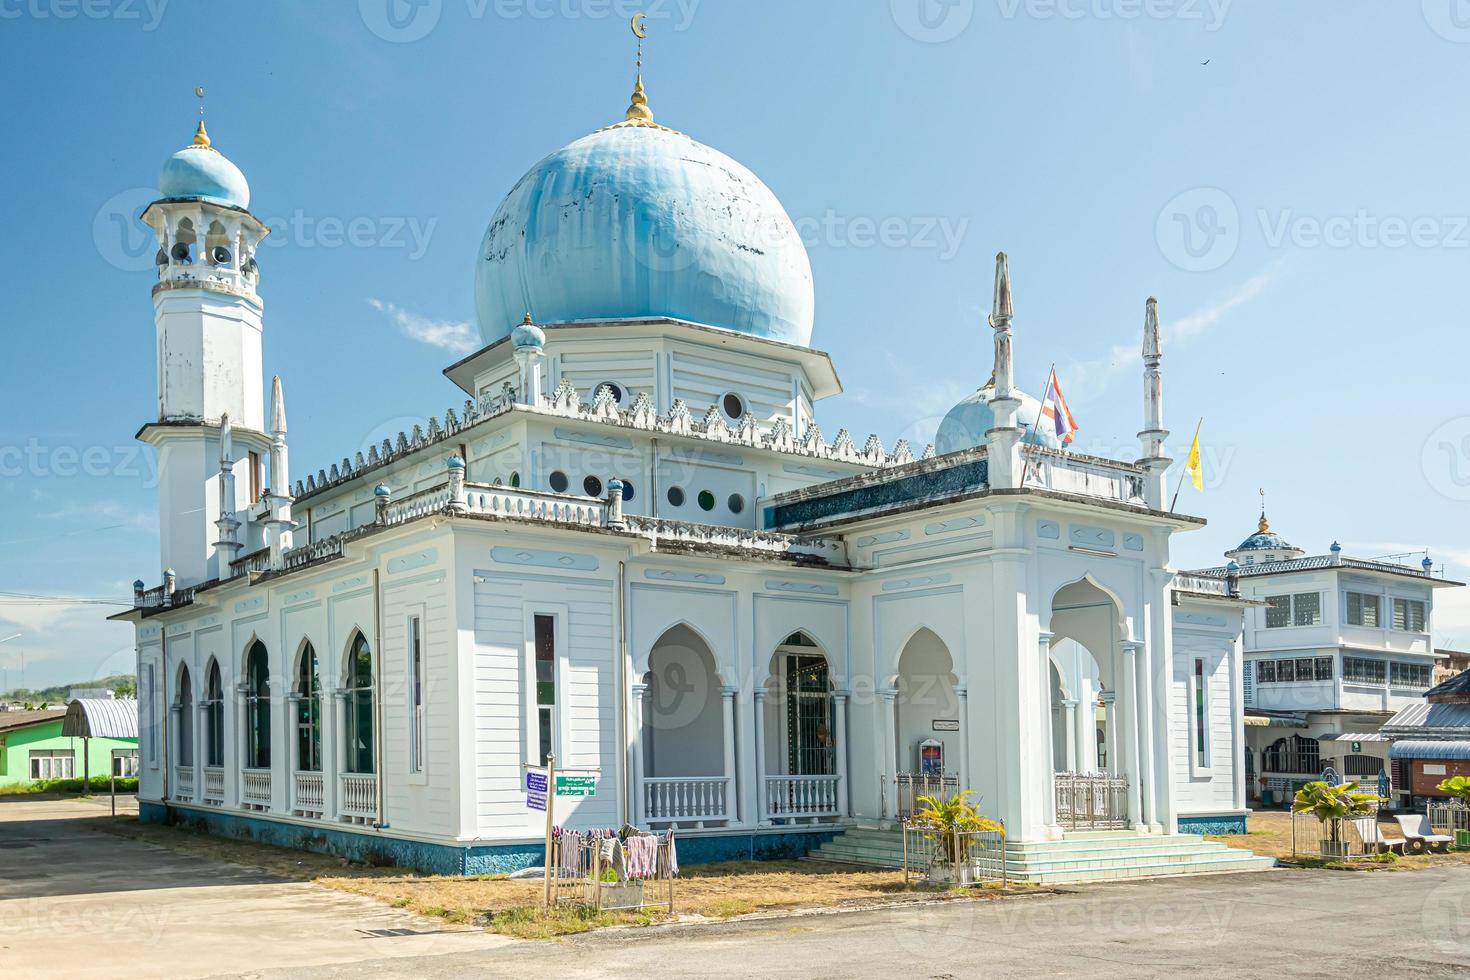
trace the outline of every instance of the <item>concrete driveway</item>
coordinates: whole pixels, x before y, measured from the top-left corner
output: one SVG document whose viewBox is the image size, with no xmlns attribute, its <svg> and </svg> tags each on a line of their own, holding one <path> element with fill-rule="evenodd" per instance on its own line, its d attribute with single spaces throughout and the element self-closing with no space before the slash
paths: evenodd
<svg viewBox="0 0 1470 980">
<path fill-rule="evenodd" d="M 0 978 L 187 977 L 246 974 L 276 967 L 316 972 L 325 966 L 491 950 L 512 942 L 479 930 L 452 926 L 346 894 L 88 829 L 80 819 L 107 815 L 107 799 L 39 801 L 0 797 Z"/>
</svg>

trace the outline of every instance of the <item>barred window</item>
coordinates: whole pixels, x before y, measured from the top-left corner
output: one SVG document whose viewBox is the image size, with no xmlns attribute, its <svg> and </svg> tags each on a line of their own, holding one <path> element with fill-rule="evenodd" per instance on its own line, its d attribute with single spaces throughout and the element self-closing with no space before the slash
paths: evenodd
<svg viewBox="0 0 1470 980">
<path fill-rule="evenodd" d="M 1300 626 L 1317 625 L 1321 623 L 1321 593 L 1301 593 L 1293 596 L 1293 625 Z"/>
<path fill-rule="evenodd" d="M 1266 597 L 1267 606 L 1265 612 L 1267 628 L 1278 628 L 1290 625 L 1291 621 L 1291 595 Z"/>
<path fill-rule="evenodd" d="M 1319 681 L 1327 680 L 1328 681 L 1332 680 L 1334 676 L 1333 663 L 1333 658 L 1329 656 L 1315 658 L 1315 679 Z"/>
<path fill-rule="evenodd" d="M 1368 627 L 1377 627 L 1381 626 L 1379 596 L 1363 593 L 1347 592 L 1347 621 L 1349 625 Z"/>
<path fill-rule="evenodd" d="M 1431 686 L 1432 676 L 1432 669 L 1429 665 L 1394 662 L 1390 666 L 1391 685 L 1395 687 L 1418 689 L 1426 689 Z"/>
<path fill-rule="evenodd" d="M 1270 660 L 1263 660 L 1256 663 L 1257 671 L 1257 683 L 1272 683 L 1276 681 L 1275 662 Z"/>
<path fill-rule="evenodd" d="M 1426 603 L 1420 600 L 1415 600 L 1396 598 L 1393 601 L 1393 628 L 1397 630 L 1416 632 L 1424 632 L 1426 621 Z"/>
<path fill-rule="evenodd" d="M 1381 685 L 1385 682 L 1387 673 L 1385 661 L 1355 657 L 1343 657 L 1343 680 L 1354 683 L 1373 684 Z"/>
</svg>

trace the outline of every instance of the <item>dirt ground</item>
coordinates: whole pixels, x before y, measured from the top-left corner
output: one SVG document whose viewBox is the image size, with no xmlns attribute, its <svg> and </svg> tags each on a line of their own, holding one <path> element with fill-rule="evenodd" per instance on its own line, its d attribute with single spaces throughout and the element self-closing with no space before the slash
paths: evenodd
<svg viewBox="0 0 1470 980">
<path fill-rule="evenodd" d="M 1242 835 L 1227 835 L 1211 836 L 1206 839 L 1221 841 L 1233 847 L 1246 848 L 1261 856 L 1271 856 L 1286 862 L 1293 862 L 1291 814 L 1280 810 L 1264 810 L 1251 813 L 1248 821 L 1249 833 Z M 1330 863 L 1329 867 L 1348 867 L 1361 870 L 1409 870 L 1453 864 L 1470 864 L 1470 852 L 1451 851 L 1446 854 L 1411 855 L 1382 860 L 1364 860 Z M 1403 835 L 1393 816 L 1386 815 L 1379 820 L 1380 836 L 1396 840 Z M 1322 862 L 1311 855 L 1312 844 L 1301 845 L 1300 862 L 1310 866 L 1321 866 Z"/>
<path fill-rule="evenodd" d="M 542 937 L 619 924 L 645 924 L 672 918 L 658 911 L 594 915 L 566 910 L 548 920 L 538 915 L 543 883 L 538 880 L 510 880 L 503 877 L 456 877 L 423 875 L 398 869 L 365 866 L 334 857 L 215 837 L 184 829 L 122 820 L 101 825 L 99 829 L 220 860 L 263 869 L 275 874 L 375 899 L 391 906 L 442 918 L 451 923 L 474 923 L 511 936 Z M 941 899 L 998 897 L 999 889 L 938 890 L 917 885 L 906 890 L 902 872 L 794 861 L 765 861 L 685 866 L 674 888 L 675 918 L 699 917 L 721 919 L 755 912 Z"/>
</svg>

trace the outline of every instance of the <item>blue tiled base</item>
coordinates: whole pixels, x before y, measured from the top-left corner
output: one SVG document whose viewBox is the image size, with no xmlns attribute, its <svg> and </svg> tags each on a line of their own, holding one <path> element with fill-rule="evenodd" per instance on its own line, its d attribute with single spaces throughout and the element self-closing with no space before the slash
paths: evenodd
<svg viewBox="0 0 1470 980">
<path fill-rule="evenodd" d="M 172 823 L 220 836 L 339 856 L 369 864 L 408 867 L 427 873 L 445 875 L 477 875 L 506 874 L 543 864 L 543 846 L 539 843 L 459 846 L 429 843 L 337 828 L 301 825 L 242 815 L 140 802 L 140 821 L 147 823 Z M 740 860 L 769 860 L 800 857 L 836 836 L 836 830 L 762 833 L 735 832 L 725 835 L 679 837 L 678 855 L 681 866 Z"/>
<path fill-rule="evenodd" d="M 1178 817 L 1178 832 L 1206 835 L 1230 835 L 1247 833 L 1247 818 L 1245 814 L 1229 814 L 1225 815 L 1182 815 Z"/>
</svg>

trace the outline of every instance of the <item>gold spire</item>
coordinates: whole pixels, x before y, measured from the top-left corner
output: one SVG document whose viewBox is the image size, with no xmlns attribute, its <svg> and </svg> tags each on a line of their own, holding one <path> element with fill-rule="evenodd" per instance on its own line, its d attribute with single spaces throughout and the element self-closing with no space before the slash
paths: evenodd
<svg viewBox="0 0 1470 980">
<path fill-rule="evenodd" d="M 649 107 L 640 71 L 636 77 L 635 86 L 630 104 L 625 114 L 625 122 L 651 123 L 655 120 Z"/>
<path fill-rule="evenodd" d="M 527 312 L 524 317 L 523 321 L 523 325 L 534 325 L 534 321 L 530 312 Z"/>
<path fill-rule="evenodd" d="M 211 147 L 211 141 L 206 131 L 203 119 L 201 118 L 196 128 L 196 131 L 192 143 L 193 146 L 203 147 L 207 148 Z"/>
<path fill-rule="evenodd" d="M 1266 513 L 1264 487 L 1258 490 L 1261 500 L 1261 515 L 1258 522 L 1258 533 L 1268 533 L 1270 528 Z"/>
</svg>

